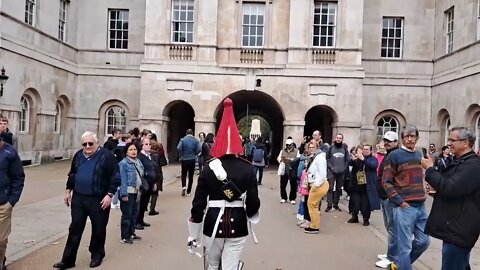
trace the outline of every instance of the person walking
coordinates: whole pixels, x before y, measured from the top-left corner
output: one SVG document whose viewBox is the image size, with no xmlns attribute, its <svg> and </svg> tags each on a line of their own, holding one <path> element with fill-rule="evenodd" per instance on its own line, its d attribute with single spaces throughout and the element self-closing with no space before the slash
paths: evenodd
<svg viewBox="0 0 480 270">
<path fill-rule="evenodd" d="M 81 144 L 83 148 L 75 153 L 68 176 L 64 198 L 64 202 L 67 207 L 71 207 L 71 216 L 72 220 L 69 229 L 67 240 L 61 261 L 53 265 L 54 268 L 61 269 L 66 269 L 75 267 L 76 258 L 81 239 L 86 223 L 87 217 L 91 220 L 92 234 L 89 246 L 91 257 L 90 267 L 93 268 L 100 266 L 105 255 L 106 227 L 108 223 L 112 198 L 117 189 L 120 184 L 119 169 L 118 164 L 113 153 L 99 146 L 99 142 L 97 136 L 94 132 L 87 131 L 81 135 Z"/>
<path fill-rule="evenodd" d="M 194 173 L 195 169 L 195 161 L 197 156 L 201 151 L 201 145 L 197 139 L 193 135 L 193 129 L 187 129 L 186 136 L 181 139 L 177 145 L 177 149 L 180 153 L 181 171 L 181 177 L 182 189 L 181 196 L 186 196 L 184 195 L 190 196 L 193 184 Z M 188 175 L 188 187 L 187 184 L 187 173 Z"/>
<path fill-rule="evenodd" d="M 249 233 L 248 222 L 257 223 L 259 219 L 260 200 L 258 196 L 257 182 L 252 164 L 239 156 L 244 151 L 233 113 L 233 102 L 227 98 L 224 102 L 224 111 L 216 139 L 212 149 L 213 159 L 206 164 L 199 178 L 191 208 L 191 216 L 188 221 L 189 235 L 187 243 L 192 250 L 199 245 L 202 223 L 204 219 L 203 233 L 206 237 L 205 253 L 208 269 L 238 270 L 241 256 L 246 242 L 246 237 Z"/>
</svg>

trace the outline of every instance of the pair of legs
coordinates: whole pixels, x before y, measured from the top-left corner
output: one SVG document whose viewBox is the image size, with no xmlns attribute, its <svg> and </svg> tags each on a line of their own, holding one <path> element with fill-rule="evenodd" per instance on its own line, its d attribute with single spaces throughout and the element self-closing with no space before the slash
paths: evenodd
<svg viewBox="0 0 480 270">
<path fill-rule="evenodd" d="M 11 222 L 12 208 L 13 208 L 8 202 L 0 206 L 0 270 L 5 260 L 5 258 L 6 251 L 8 240 L 8 238 L 11 232 Z"/>
<path fill-rule="evenodd" d="M 207 256 L 208 270 L 219 270 L 220 265 L 221 263 L 222 270 L 237 270 L 241 256 L 243 251 L 243 247 L 246 241 L 246 237 L 241 237 L 237 238 L 215 238 Z M 208 236 L 207 238 L 207 243 L 210 241 Z"/>
<path fill-rule="evenodd" d="M 364 192 L 353 192 L 350 200 L 353 201 L 352 217 L 353 219 L 358 221 L 358 213 L 361 212 L 364 222 L 364 223 L 369 221 L 370 216 L 371 212 L 367 193 L 366 191 Z"/>
<path fill-rule="evenodd" d="M 104 258 L 105 254 L 106 226 L 107 226 L 110 212 L 110 208 L 103 210 L 100 203 L 104 197 L 100 196 L 91 196 L 81 195 L 74 192 L 71 203 L 71 213 L 72 221 L 69 228 L 69 233 L 62 258 L 62 262 L 67 265 L 74 265 L 76 260 L 77 253 L 81 240 L 82 235 L 87 221 L 87 217 L 91 219 L 92 233 L 89 246 L 92 261 L 101 260 Z"/>
<path fill-rule="evenodd" d="M 130 239 L 134 235 L 135 231 L 136 217 L 138 214 L 138 205 L 136 202 L 137 198 L 137 194 L 129 193 L 128 196 L 128 203 L 121 200 L 120 205 L 121 210 L 122 214 L 121 219 L 121 239 Z"/>
<path fill-rule="evenodd" d="M 145 223 L 144 220 L 145 213 L 148 207 L 149 200 L 152 193 L 152 190 L 149 189 L 148 191 L 142 191 L 140 195 L 139 205 L 138 216 L 137 214 L 136 224 L 143 224 Z"/>
<path fill-rule="evenodd" d="M 387 240 L 388 244 L 387 245 L 387 259 L 390 261 L 395 261 L 396 259 L 397 248 L 396 241 L 397 241 L 396 236 L 396 232 L 394 223 L 393 218 L 393 212 L 394 204 L 387 199 L 385 199 L 381 201 L 381 205 L 383 216 L 384 224 L 388 235 Z"/>
<path fill-rule="evenodd" d="M 329 184 L 327 180 L 320 185 L 320 187 L 315 187 L 312 183 L 310 186 L 310 190 L 308 198 L 308 210 L 310 217 L 311 221 L 310 228 L 318 230 L 320 225 L 320 216 L 319 205 L 321 200 L 327 193 L 329 188 Z"/>
<path fill-rule="evenodd" d="M 430 238 L 425 232 L 425 227 L 428 216 L 425 207 L 424 202 L 417 204 L 412 204 L 405 208 L 398 206 L 393 209 L 393 214 L 397 239 L 397 253 L 398 259 L 396 259 L 398 270 L 413 270 L 412 265 L 428 247 L 430 243 Z"/>
<path fill-rule="evenodd" d="M 329 188 L 327 196 L 327 205 L 330 209 L 332 206 L 337 209 L 338 207 L 339 200 L 342 194 L 342 188 L 344 184 L 344 180 L 345 176 L 344 174 L 332 174 L 332 175 L 328 180 L 329 184 Z"/>
<path fill-rule="evenodd" d="M 264 167 L 262 166 L 254 166 L 255 168 L 256 174 L 258 173 L 257 183 L 260 184 L 262 184 L 263 175 Z"/>
<path fill-rule="evenodd" d="M 181 163 L 181 177 L 182 187 L 185 191 L 186 188 L 186 194 L 190 194 L 192 189 L 195 167 L 195 160 L 193 159 L 191 160 L 182 160 Z M 188 175 L 188 188 L 187 185 L 187 173 Z"/>
<path fill-rule="evenodd" d="M 291 179 L 289 174 L 286 173 L 280 177 L 280 194 L 282 199 L 284 200 L 295 201 L 297 192 L 297 183 L 295 179 Z M 287 194 L 286 189 L 288 182 L 290 185 L 290 190 L 288 198 L 287 199 Z"/>
</svg>

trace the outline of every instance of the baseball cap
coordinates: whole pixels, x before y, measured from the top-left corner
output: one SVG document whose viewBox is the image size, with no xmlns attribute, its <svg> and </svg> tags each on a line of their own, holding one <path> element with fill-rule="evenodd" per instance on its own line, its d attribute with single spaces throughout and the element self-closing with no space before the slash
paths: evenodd
<svg viewBox="0 0 480 270">
<path fill-rule="evenodd" d="M 384 140 L 387 140 L 391 142 L 396 141 L 398 140 L 398 136 L 397 133 L 396 133 L 392 131 L 389 131 L 385 133 L 383 137 Z"/>
<path fill-rule="evenodd" d="M 288 145 L 293 144 L 293 140 L 291 139 L 287 139 L 286 141 L 286 145 Z"/>
</svg>

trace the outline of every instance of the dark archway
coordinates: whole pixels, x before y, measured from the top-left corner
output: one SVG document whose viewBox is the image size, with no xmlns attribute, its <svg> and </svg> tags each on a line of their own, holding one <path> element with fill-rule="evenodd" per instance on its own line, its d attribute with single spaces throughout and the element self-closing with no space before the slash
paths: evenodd
<svg viewBox="0 0 480 270">
<path fill-rule="evenodd" d="M 313 107 L 306 112 L 305 119 L 304 136 L 311 136 L 315 130 L 319 130 L 321 132 L 323 141 L 331 145 L 333 138 L 333 122 L 336 122 L 337 117 L 335 111 L 329 107 L 324 105 L 319 105 Z"/>
<path fill-rule="evenodd" d="M 177 145 L 179 141 L 186 133 L 186 129 L 191 129 L 195 132 L 195 124 L 194 120 L 195 114 L 194 110 L 191 105 L 184 101 L 173 101 L 168 104 L 163 111 L 163 115 L 169 117 L 167 136 L 167 141 L 168 157 L 170 162 L 174 162 L 178 161 L 179 157 L 178 151 L 176 149 Z"/>
<path fill-rule="evenodd" d="M 228 98 L 232 99 L 233 103 L 235 118 L 237 122 L 244 117 L 248 115 L 256 115 L 260 116 L 266 120 L 271 129 L 271 137 L 269 139 L 271 150 L 271 161 L 275 160 L 283 144 L 283 128 L 284 114 L 281 107 L 275 99 L 266 93 L 258 91 L 250 91 L 242 90 L 231 94 Z M 223 100 L 217 107 L 214 117 L 216 118 L 216 129 L 218 129 L 223 112 Z"/>
</svg>

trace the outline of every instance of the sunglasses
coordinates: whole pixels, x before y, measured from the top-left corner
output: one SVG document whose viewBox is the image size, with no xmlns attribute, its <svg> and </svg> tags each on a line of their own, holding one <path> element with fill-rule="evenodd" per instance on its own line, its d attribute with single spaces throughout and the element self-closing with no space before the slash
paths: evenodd
<svg viewBox="0 0 480 270">
<path fill-rule="evenodd" d="M 86 147 L 87 145 L 88 143 L 88 146 L 92 146 L 95 144 L 92 142 L 86 142 L 81 144 L 83 145 L 81 146 Z"/>
</svg>

